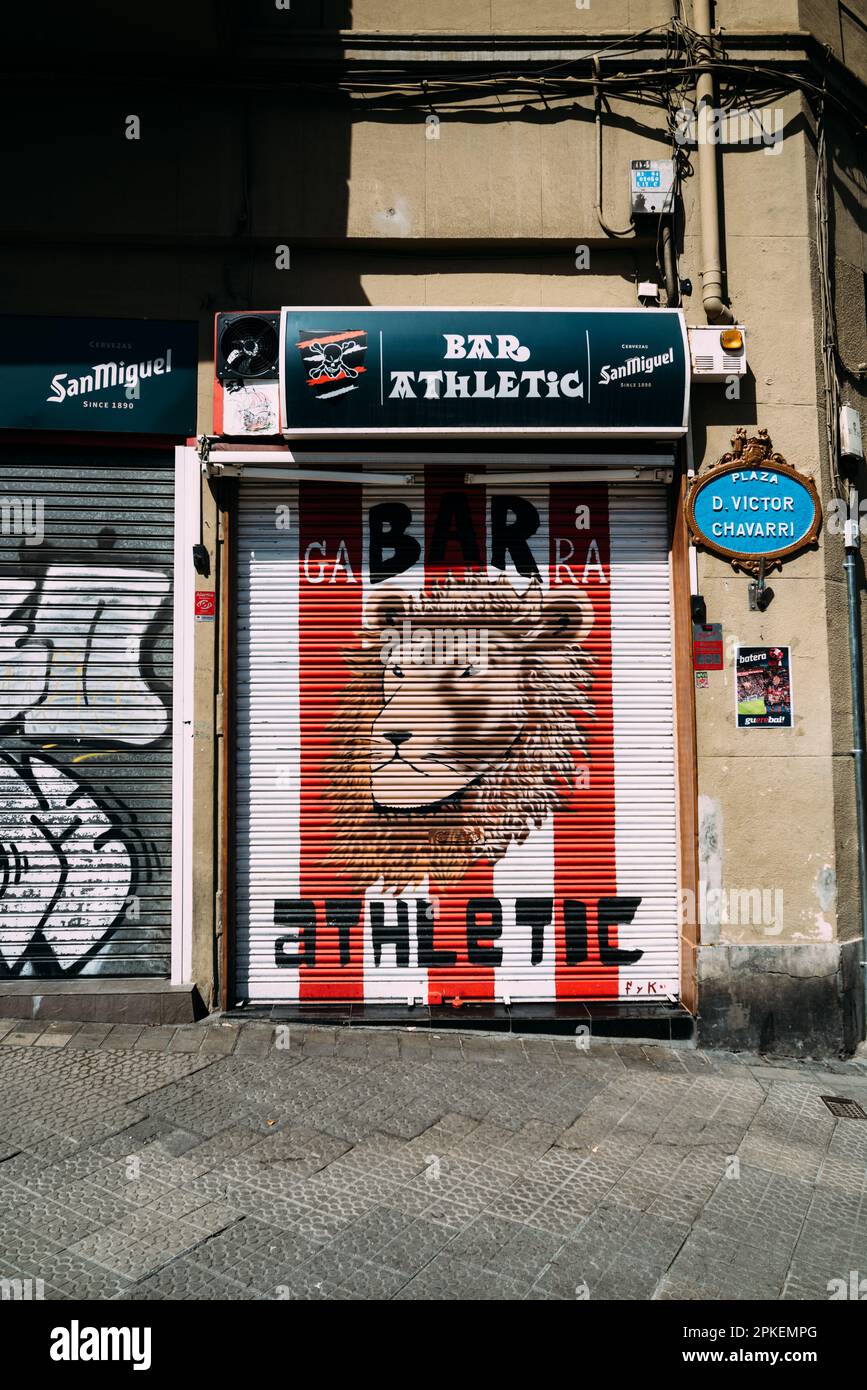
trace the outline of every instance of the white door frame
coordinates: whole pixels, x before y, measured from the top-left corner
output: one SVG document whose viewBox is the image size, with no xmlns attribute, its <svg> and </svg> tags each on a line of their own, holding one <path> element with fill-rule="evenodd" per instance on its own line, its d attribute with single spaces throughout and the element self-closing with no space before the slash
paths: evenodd
<svg viewBox="0 0 867 1390">
<path fill-rule="evenodd" d="M 180 446 L 175 449 L 175 515 L 174 550 L 172 796 L 171 984 L 188 984 L 192 982 L 192 927 L 193 879 L 192 870 L 195 635 L 194 608 L 195 576 L 192 560 L 192 547 L 199 540 L 201 499 L 201 463 L 195 447 Z"/>
</svg>

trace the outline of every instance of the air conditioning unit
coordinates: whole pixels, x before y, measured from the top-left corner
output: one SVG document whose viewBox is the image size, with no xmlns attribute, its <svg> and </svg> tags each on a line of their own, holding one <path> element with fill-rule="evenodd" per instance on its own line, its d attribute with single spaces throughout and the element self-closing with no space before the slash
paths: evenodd
<svg viewBox="0 0 867 1390">
<path fill-rule="evenodd" d="M 692 380 L 697 384 L 723 383 L 733 377 L 744 377 L 747 371 L 745 328 L 739 324 L 725 327 L 703 325 L 688 328 Z"/>
<path fill-rule="evenodd" d="M 280 432 L 279 411 L 279 365 L 280 311 L 245 311 L 217 313 L 215 324 L 214 434 L 222 436 L 247 438 L 278 436 Z"/>
</svg>

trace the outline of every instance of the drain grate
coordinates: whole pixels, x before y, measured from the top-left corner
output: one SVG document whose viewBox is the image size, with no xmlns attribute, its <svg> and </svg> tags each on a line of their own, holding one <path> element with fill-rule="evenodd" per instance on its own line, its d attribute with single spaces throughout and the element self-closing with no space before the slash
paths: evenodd
<svg viewBox="0 0 867 1390">
<path fill-rule="evenodd" d="M 859 1103 L 851 1099 L 827 1096 L 819 1097 L 835 1117 L 862 1120 L 867 1120 L 867 1113 Z"/>
</svg>

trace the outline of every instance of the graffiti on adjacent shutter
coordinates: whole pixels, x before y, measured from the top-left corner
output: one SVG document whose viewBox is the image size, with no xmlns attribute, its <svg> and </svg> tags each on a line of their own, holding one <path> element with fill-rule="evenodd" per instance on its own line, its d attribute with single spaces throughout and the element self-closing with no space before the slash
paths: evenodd
<svg viewBox="0 0 867 1390">
<path fill-rule="evenodd" d="M 163 696 L 149 684 L 144 671 L 144 641 L 160 621 L 171 583 L 161 570 L 120 566 L 105 548 L 90 565 L 47 564 L 38 577 L 5 577 L 0 610 L 0 964 L 3 974 L 59 975 L 100 968 L 99 954 L 121 921 L 136 921 L 136 889 L 153 868 L 157 852 L 131 812 L 112 790 L 110 772 L 98 790 L 89 773 L 77 767 L 123 749 L 145 749 L 159 744 L 168 736 L 169 716 Z"/>
</svg>

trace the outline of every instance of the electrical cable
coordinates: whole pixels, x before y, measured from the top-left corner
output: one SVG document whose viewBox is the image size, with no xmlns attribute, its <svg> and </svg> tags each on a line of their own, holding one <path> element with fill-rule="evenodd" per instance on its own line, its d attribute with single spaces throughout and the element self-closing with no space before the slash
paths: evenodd
<svg viewBox="0 0 867 1390">
<path fill-rule="evenodd" d="M 598 85 L 594 90 L 594 113 L 596 133 L 596 190 L 595 213 L 600 227 L 610 236 L 617 238 L 628 237 L 636 231 L 634 219 L 630 219 L 629 227 L 623 230 L 614 229 L 606 221 L 603 215 L 603 147 L 602 124 L 602 99 Z M 593 59 L 594 75 L 599 77 L 600 71 L 598 57 Z"/>
</svg>

